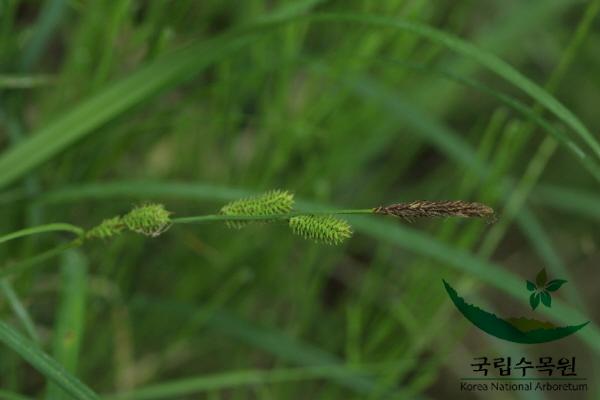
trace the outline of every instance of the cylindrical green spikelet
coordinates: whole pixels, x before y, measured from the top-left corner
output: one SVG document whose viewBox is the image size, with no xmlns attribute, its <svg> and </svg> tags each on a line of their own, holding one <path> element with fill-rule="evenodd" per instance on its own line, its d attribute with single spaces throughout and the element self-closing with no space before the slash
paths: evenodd
<svg viewBox="0 0 600 400">
<path fill-rule="evenodd" d="M 220 213 L 229 216 L 262 216 L 288 214 L 291 211 L 294 203 L 293 195 L 286 191 L 274 190 L 261 195 L 244 199 L 237 200 L 227 204 L 221 208 Z M 238 220 L 240 221 L 227 221 L 227 226 L 235 228 L 240 228 L 252 221 Z"/>
<path fill-rule="evenodd" d="M 292 232 L 304 238 L 323 243 L 334 245 L 340 244 L 346 239 L 352 237 L 352 230 L 348 222 L 330 215 L 323 216 L 307 215 L 303 215 L 290 218 L 289 223 Z"/>
<path fill-rule="evenodd" d="M 125 227 L 122 221 L 120 215 L 112 218 L 103 220 L 102 223 L 91 229 L 85 234 L 86 238 L 90 239 L 97 238 L 104 239 L 120 234 Z"/>
<path fill-rule="evenodd" d="M 171 225 L 170 216 L 170 212 L 166 210 L 162 204 L 149 203 L 138 206 L 122 217 L 122 221 L 128 229 L 147 236 L 156 237 L 168 229 Z"/>
</svg>

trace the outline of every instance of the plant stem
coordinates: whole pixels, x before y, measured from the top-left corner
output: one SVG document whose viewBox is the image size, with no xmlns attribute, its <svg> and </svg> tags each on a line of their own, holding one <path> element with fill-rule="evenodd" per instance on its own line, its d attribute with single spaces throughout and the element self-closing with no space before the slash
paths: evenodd
<svg viewBox="0 0 600 400">
<path fill-rule="evenodd" d="M 278 214 L 258 216 L 228 215 L 215 214 L 176 218 L 171 220 L 172 224 L 185 223 L 199 223 L 221 221 L 262 221 L 287 220 L 295 216 L 310 215 L 338 215 L 361 214 L 372 214 L 374 209 L 351 209 L 349 210 L 336 210 L 322 211 L 324 210 L 315 211 L 295 212 L 284 214 Z"/>
<path fill-rule="evenodd" d="M 39 254 L 17 262 L 4 268 L 0 268 L 0 279 L 12 275 L 21 273 L 41 262 L 49 259 L 71 248 L 80 246 L 83 242 L 79 238 L 62 245 L 58 246 Z"/>
<path fill-rule="evenodd" d="M 79 237 L 83 235 L 84 231 L 82 228 L 70 224 L 62 223 L 51 223 L 53 224 L 42 225 L 13 232 L 3 236 L 0 236 L 0 243 L 6 242 L 17 238 L 43 233 L 49 232 L 60 231 L 71 232 L 75 234 Z"/>
</svg>

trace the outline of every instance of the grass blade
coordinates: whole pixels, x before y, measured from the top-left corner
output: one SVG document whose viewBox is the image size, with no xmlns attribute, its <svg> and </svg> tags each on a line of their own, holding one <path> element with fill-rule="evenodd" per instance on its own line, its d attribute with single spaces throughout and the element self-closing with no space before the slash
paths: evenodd
<svg viewBox="0 0 600 400">
<path fill-rule="evenodd" d="M 33 400 L 33 398 L 10 392 L 0 389 L 0 399 L 7 400 Z"/>
<path fill-rule="evenodd" d="M 523 75 L 513 67 L 498 57 L 480 49 L 466 41 L 442 31 L 426 25 L 409 21 L 371 15 L 353 14 L 314 14 L 303 18 L 311 21 L 334 22 L 349 22 L 405 30 L 424 37 L 434 42 L 442 45 L 459 54 L 475 61 L 509 82 L 527 94 L 538 103 L 546 108 L 567 125 L 589 146 L 600 160 L 600 144 L 592 134 L 574 114 L 545 90 L 541 87 Z"/>
<path fill-rule="evenodd" d="M 330 366 L 336 370 L 331 380 L 342 386 L 362 394 L 370 393 L 377 388 L 376 382 L 348 366 L 344 366 L 341 360 L 335 356 L 321 349 L 306 343 L 301 342 L 275 331 L 255 326 L 222 309 L 214 309 L 206 321 L 207 326 L 214 330 L 259 349 L 274 355 L 285 361 L 304 366 Z M 138 296 L 132 304 L 132 308 L 143 309 L 163 310 L 174 315 L 180 315 L 187 319 L 191 314 L 196 315 L 198 311 L 197 307 L 190 304 L 142 296 Z"/>
<path fill-rule="evenodd" d="M 15 239 L 23 237 L 42 233 L 62 231 L 65 232 L 70 232 L 80 236 L 83 234 L 83 229 L 73 225 L 64 223 L 54 223 L 50 224 L 34 227 L 24 229 L 7 234 L 0 237 L 0 243 L 2 243 Z"/>
<path fill-rule="evenodd" d="M 34 134 L 27 140 L 5 152 L 0 158 L 0 169 L 5 172 L 0 178 L 0 188 L 4 187 L 113 118 L 129 108 L 147 99 L 160 91 L 173 86 L 194 75 L 207 66 L 254 40 L 256 36 L 250 33 L 268 33 L 274 28 L 298 20 L 305 20 L 317 22 L 338 22 L 359 23 L 408 31 L 427 38 L 477 62 L 522 90 L 572 128 L 600 159 L 600 144 L 577 117 L 546 91 L 499 58 L 459 38 L 428 26 L 408 21 L 362 14 L 315 14 L 307 16 L 296 16 L 289 18 L 276 17 L 206 43 L 195 44 L 171 53 L 140 69 L 130 76 L 110 86 Z"/>
<path fill-rule="evenodd" d="M 6 298 L 14 313 L 23 326 L 28 335 L 34 342 L 39 343 L 39 339 L 35 325 L 27 310 L 17 294 L 14 290 L 10 282 L 5 279 L 0 279 L 0 289 Z"/>
<path fill-rule="evenodd" d="M 89 388 L 63 368 L 58 362 L 42 351 L 32 342 L 22 336 L 10 326 L 3 321 L 0 321 L 0 342 L 1 342 L 16 352 L 47 378 L 57 384 L 74 398 L 82 400 L 100 400 L 99 396 Z"/>
<path fill-rule="evenodd" d="M 350 370 L 358 373 L 372 373 L 378 369 L 393 367 L 395 363 L 387 363 L 379 365 L 358 365 L 354 366 L 338 365 L 331 365 L 296 368 L 282 368 L 270 370 L 250 370 L 234 371 L 184 379 L 157 384 L 127 392 L 104 397 L 105 399 L 115 400 L 120 399 L 141 400 L 162 399 L 187 395 L 209 391 L 228 389 L 242 386 L 259 385 L 288 382 L 319 379 L 331 379 Z"/>
<path fill-rule="evenodd" d="M 590 217 L 600 221 L 600 209 L 598 206 L 600 203 L 600 197 L 595 193 L 554 185 L 538 185 L 533 191 L 532 200 L 537 204 L 557 209 L 567 213 L 571 213 L 578 214 L 585 217 Z"/>
<path fill-rule="evenodd" d="M 19 274 L 42 262 L 50 259 L 69 249 L 76 247 L 81 244 L 77 241 L 73 241 L 68 243 L 67 243 L 48 250 L 40 254 L 10 264 L 0 269 L 0 279 L 9 276 Z"/>
<path fill-rule="evenodd" d="M 130 76 L 110 86 L 82 103 L 56 120 L 30 135 L 27 139 L 6 151 L 0 157 L 0 170 L 4 172 L 0 177 L 0 188 L 4 187 L 66 148 L 131 107 L 149 98 L 158 92 L 191 77 L 213 62 L 248 42 L 248 38 L 233 40 L 222 38 L 206 43 L 195 44 L 179 50 L 141 68 Z"/>
<path fill-rule="evenodd" d="M 83 254 L 78 249 L 72 249 L 63 254 L 62 261 L 62 296 L 53 334 L 53 354 L 55 358 L 68 372 L 75 373 L 77 368 L 79 352 L 83 334 L 85 318 L 85 314 L 87 271 L 87 262 Z M 70 397 L 56 383 L 49 383 L 46 396 L 47 399 L 69 399 Z"/>
</svg>

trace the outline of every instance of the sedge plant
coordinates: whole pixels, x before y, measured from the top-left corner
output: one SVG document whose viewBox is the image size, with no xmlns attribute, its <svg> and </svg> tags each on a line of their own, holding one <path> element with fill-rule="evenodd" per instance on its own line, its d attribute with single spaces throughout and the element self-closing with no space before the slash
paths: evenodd
<svg viewBox="0 0 600 400">
<path fill-rule="evenodd" d="M 353 233 L 351 225 L 343 216 L 354 214 L 392 216 L 410 222 L 417 218 L 430 217 L 448 217 L 483 218 L 489 221 L 494 221 L 494 210 L 484 204 L 459 200 L 453 201 L 432 201 L 422 200 L 364 209 L 349 209 L 322 211 L 295 211 L 294 206 L 294 197 L 291 192 L 280 190 L 273 190 L 256 196 L 240 199 L 224 205 L 217 214 L 172 218 L 172 213 L 159 203 L 144 203 L 136 206 L 128 213 L 107 218 L 97 225 L 87 230 L 70 224 L 62 223 L 49 224 L 25 229 L 0 236 L 0 243 L 21 237 L 52 231 L 66 231 L 75 234 L 76 238 L 70 242 L 0 270 L 0 278 L 20 271 L 56 255 L 70 248 L 80 246 L 85 242 L 97 239 L 109 239 L 128 231 L 155 238 L 165 232 L 174 225 L 220 222 L 233 229 L 241 229 L 250 224 L 283 223 L 288 225 L 292 233 L 308 240 L 327 245 L 339 245 L 351 237 Z"/>
</svg>

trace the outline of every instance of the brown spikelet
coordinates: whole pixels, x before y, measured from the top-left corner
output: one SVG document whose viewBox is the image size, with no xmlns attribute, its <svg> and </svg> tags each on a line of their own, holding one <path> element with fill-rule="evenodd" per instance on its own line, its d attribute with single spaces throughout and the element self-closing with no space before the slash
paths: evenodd
<svg viewBox="0 0 600 400">
<path fill-rule="evenodd" d="M 492 208 L 480 203 L 459 200 L 455 201 L 433 201 L 420 200 L 404 203 L 400 203 L 387 206 L 379 206 L 372 211 L 377 214 L 393 215 L 400 217 L 409 221 L 415 218 L 428 217 L 446 217 L 485 218 L 493 222 L 494 220 L 494 211 Z"/>
</svg>

